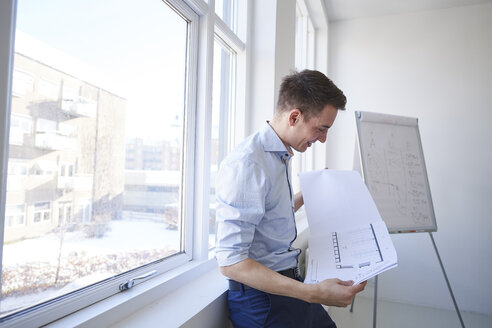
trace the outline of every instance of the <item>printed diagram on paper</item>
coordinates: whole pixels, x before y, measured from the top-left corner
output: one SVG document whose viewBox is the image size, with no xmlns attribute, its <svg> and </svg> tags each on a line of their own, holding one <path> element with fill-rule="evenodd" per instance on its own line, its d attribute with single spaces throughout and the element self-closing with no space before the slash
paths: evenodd
<svg viewBox="0 0 492 328">
<path fill-rule="evenodd" d="M 386 226 L 383 221 L 380 221 L 343 230 L 333 231 L 326 235 L 318 234 L 310 237 L 309 242 L 309 263 L 306 276 L 306 282 L 310 283 L 314 283 L 331 278 L 338 278 L 342 280 L 353 280 L 356 284 L 364 281 L 382 272 L 397 266 L 397 256 L 387 230 Z"/>
<path fill-rule="evenodd" d="M 342 280 L 351 280 L 355 283 L 359 283 L 387 270 L 397 266 L 397 255 L 385 224 L 381 218 L 375 204 L 359 174 L 353 171 L 322 170 L 300 174 L 301 186 L 310 230 L 308 264 L 305 283 L 314 283 L 331 278 L 338 278 Z"/>
<path fill-rule="evenodd" d="M 373 225 L 369 223 L 369 226 L 342 232 L 332 232 L 333 252 L 334 260 L 337 269 L 342 269 L 363 268 L 383 261 L 383 256 L 376 237 Z"/>
</svg>

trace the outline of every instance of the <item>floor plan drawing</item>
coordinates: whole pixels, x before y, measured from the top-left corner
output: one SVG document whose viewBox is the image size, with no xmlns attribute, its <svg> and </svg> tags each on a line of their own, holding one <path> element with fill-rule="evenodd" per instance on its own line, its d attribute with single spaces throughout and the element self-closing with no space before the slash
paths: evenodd
<svg viewBox="0 0 492 328">
<path fill-rule="evenodd" d="M 383 256 L 372 224 L 367 225 L 369 226 L 341 232 L 332 232 L 332 239 L 336 269 L 360 268 L 375 264 L 383 261 Z"/>
</svg>

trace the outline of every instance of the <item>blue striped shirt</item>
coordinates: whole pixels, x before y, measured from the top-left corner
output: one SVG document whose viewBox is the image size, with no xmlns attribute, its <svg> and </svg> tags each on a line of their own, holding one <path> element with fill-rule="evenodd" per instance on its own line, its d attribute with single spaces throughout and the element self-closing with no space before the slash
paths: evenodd
<svg viewBox="0 0 492 328">
<path fill-rule="evenodd" d="M 216 193 L 218 204 L 216 215 L 217 228 L 216 233 L 216 258 L 220 266 L 228 266 L 250 258 L 276 271 L 296 267 L 298 250 L 292 247 L 292 243 L 295 239 L 297 234 L 294 215 L 294 204 L 288 166 L 291 156 L 283 143 L 271 126 L 267 124 L 264 128 L 247 138 L 222 161 L 216 180 Z"/>
</svg>

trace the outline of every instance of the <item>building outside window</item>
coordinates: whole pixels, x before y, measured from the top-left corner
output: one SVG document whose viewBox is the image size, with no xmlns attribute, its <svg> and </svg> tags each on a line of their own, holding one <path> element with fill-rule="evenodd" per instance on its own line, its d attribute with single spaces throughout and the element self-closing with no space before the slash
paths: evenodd
<svg viewBox="0 0 492 328">
<path fill-rule="evenodd" d="M 186 162 L 185 154 L 192 153 L 193 137 L 188 127 L 193 112 L 188 105 L 191 63 L 189 53 L 197 43 L 191 24 L 198 17 L 189 10 L 178 9 L 162 1 L 121 2 L 116 8 L 94 0 L 92 5 L 69 2 L 48 1 L 41 4 L 26 0 L 19 0 L 18 5 L 10 131 L 14 134 L 9 149 L 10 167 L 6 185 L 13 185 L 16 175 L 23 174 L 26 178 L 8 190 L 6 200 L 6 226 L 19 228 L 4 230 L 0 318 L 42 303 L 71 292 L 153 263 L 162 271 L 191 259 L 189 242 L 183 238 L 190 233 L 192 218 L 184 219 L 192 202 L 185 190 L 188 182 L 184 177 L 192 172 L 193 162 Z M 147 154 L 141 166 L 128 167 L 125 146 L 138 139 L 145 140 Z M 20 281 L 21 272 L 27 271 L 30 279 Z M 145 187 L 137 193 L 130 189 L 134 185 Z M 42 251 L 42 256 L 30 253 L 27 249 Z M 30 136 L 33 122 L 36 134 Z M 128 16 L 139 18 L 129 22 Z M 173 255 L 173 261 L 164 261 Z M 20 158 L 24 164 L 15 161 Z"/>
<path fill-rule="evenodd" d="M 132 278 L 149 272 L 159 274 L 182 267 L 191 261 L 205 261 L 213 244 L 215 215 L 214 175 L 221 160 L 234 142 L 233 124 L 237 111 L 244 111 L 244 104 L 238 103 L 236 91 L 239 65 L 241 85 L 245 86 L 245 31 L 247 19 L 246 1 L 150 0 L 135 2 L 123 1 L 112 7 L 105 1 L 76 2 L 7 0 L 17 5 L 14 47 L 11 108 L 0 108 L 2 121 L 10 114 L 8 131 L 15 134 L 2 156 L 7 157 L 9 166 L 5 204 L 4 246 L 0 253 L 1 271 L 0 323 L 35 322 L 40 326 L 53 321 L 52 314 L 59 318 L 74 311 L 73 304 L 81 308 L 120 292 L 120 285 Z M 198 144 L 197 126 L 205 127 L 207 137 Z M 205 26 L 207 36 L 203 35 L 202 19 L 213 24 Z M 206 153 L 207 162 L 194 157 Z M 203 177 L 205 183 L 196 183 L 196 175 Z M 204 105 L 198 100 L 203 94 L 207 100 Z M 213 71 L 213 79 L 202 78 Z M 10 77 L 1 76 L 2 82 L 9 82 Z M 194 238 L 201 233 L 209 239 Z M 238 11 L 245 15 L 238 21 Z M 202 43 L 203 38 L 216 41 Z"/>
</svg>

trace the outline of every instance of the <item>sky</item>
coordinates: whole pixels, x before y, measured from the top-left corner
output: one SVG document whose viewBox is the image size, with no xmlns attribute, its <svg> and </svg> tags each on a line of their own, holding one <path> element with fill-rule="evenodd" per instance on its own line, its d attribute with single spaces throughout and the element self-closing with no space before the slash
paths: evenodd
<svg viewBox="0 0 492 328">
<path fill-rule="evenodd" d="M 120 96 L 128 100 L 127 107 L 127 136 L 160 139 L 166 126 L 175 122 L 175 117 L 183 118 L 186 53 L 187 22 L 166 4 L 159 0 L 87 0 L 83 1 L 65 0 L 19 0 L 17 11 L 17 29 L 70 56 L 88 65 L 113 83 Z"/>
</svg>

